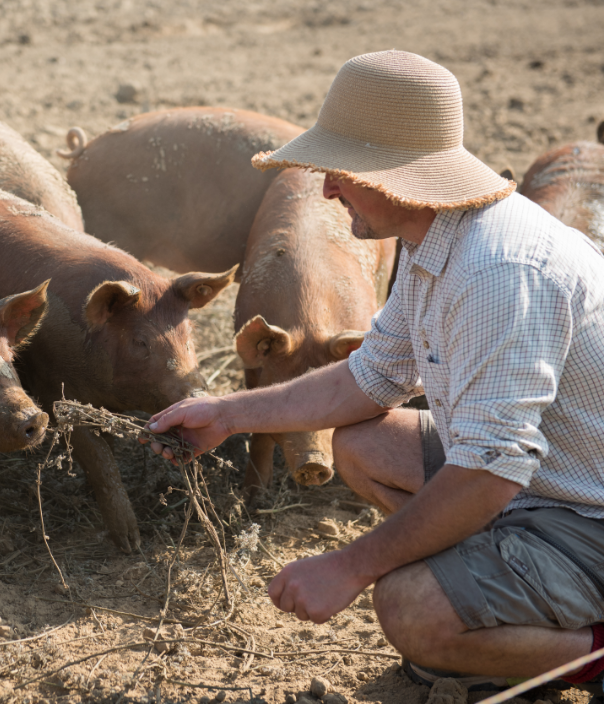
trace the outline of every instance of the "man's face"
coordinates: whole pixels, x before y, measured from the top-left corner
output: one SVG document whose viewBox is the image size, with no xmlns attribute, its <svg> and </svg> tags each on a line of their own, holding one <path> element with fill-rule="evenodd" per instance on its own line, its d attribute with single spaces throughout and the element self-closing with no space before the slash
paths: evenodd
<svg viewBox="0 0 604 704">
<path fill-rule="evenodd" d="M 362 186 L 347 180 L 335 178 L 326 173 L 323 190 L 323 196 L 328 199 L 339 199 L 352 218 L 351 228 L 353 235 L 359 239 L 385 239 L 391 237 L 401 237 L 417 244 L 422 241 L 435 216 L 435 212 L 429 209 L 411 210 L 394 203 L 379 191 Z"/>
</svg>

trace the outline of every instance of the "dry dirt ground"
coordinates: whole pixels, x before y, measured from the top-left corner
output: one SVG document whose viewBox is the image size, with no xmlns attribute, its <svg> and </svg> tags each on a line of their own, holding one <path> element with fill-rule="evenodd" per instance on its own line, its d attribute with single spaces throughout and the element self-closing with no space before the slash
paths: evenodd
<svg viewBox="0 0 604 704">
<path fill-rule="evenodd" d="M 323 489 L 302 489 L 291 483 L 278 456 L 275 484 L 262 512 L 249 516 L 238 495 L 248 438 L 236 435 L 202 464 L 222 524 L 230 559 L 241 581 L 229 577 L 235 606 L 229 611 L 220 598 L 220 579 L 210 544 L 198 523 L 191 524 L 173 568 L 164 638 L 182 641 L 161 652 L 127 644 L 144 642 L 146 629 L 156 627 L 165 598 L 168 563 L 173 559 L 183 520 L 182 485 L 177 471 L 129 441 L 116 444 L 125 481 L 134 504 L 143 538 L 140 554 L 121 556 L 106 539 L 95 503 L 77 466 L 70 470 L 66 461 L 43 472 L 41 490 L 45 529 L 54 555 L 70 588 L 66 594 L 43 544 L 36 492 L 36 465 L 43 460 L 48 444 L 32 455 L 0 456 L 0 696 L 3 701 L 95 702 L 262 701 L 279 704 L 309 688 L 311 677 L 323 674 L 348 701 L 425 704 L 429 689 L 413 685 L 399 673 L 395 652 L 382 640 L 367 594 L 324 626 L 310 626 L 273 610 L 264 588 L 283 562 L 343 545 L 382 519 L 377 512 L 354 505 L 354 498 L 336 481 Z M 0 7 L 0 118 L 22 133 L 44 155 L 63 168 L 53 151 L 62 145 L 67 128 L 77 123 L 92 136 L 141 111 L 181 105 L 217 105 L 255 109 L 310 127 L 336 70 L 353 54 L 396 47 L 421 53 L 444 64 L 460 78 L 466 109 L 466 147 L 498 171 L 510 166 L 518 176 L 544 150 L 575 139 L 594 139 L 596 124 L 604 118 L 604 2 L 600 0 L 398 0 L 332 0 L 328 2 L 244 0 L 2 0 Z M 230 351 L 234 289 L 197 316 L 197 348 L 215 394 L 242 386 L 242 373 Z M 563 695 L 562 701 L 587 702 L 587 695 L 574 691 Z M 542 691 L 538 697 L 561 701 L 558 695 Z M 330 518 L 332 536 L 319 521 Z"/>
</svg>

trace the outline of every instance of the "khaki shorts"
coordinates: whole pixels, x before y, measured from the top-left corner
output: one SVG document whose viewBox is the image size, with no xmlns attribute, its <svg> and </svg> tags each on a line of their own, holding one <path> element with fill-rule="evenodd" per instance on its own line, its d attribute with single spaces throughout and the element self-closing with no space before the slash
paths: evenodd
<svg viewBox="0 0 604 704">
<path fill-rule="evenodd" d="M 490 529 L 466 539 L 457 545 L 425 560 L 459 616 L 470 630 L 507 624 L 576 629 L 604 620 L 604 521 L 586 518 L 570 510 L 562 508 L 516 509 L 494 523 Z M 443 449 L 429 412 L 420 411 L 426 482 L 443 466 L 445 459 Z"/>
</svg>

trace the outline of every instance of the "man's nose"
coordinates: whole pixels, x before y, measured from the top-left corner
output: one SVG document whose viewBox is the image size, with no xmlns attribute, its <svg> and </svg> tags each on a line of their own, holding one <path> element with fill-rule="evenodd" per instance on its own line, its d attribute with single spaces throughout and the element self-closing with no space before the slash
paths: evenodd
<svg viewBox="0 0 604 704">
<path fill-rule="evenodd" d="M 327 199 L 333 199 L 338 198 L 341 194 L 339 186 L 339 180 L 333 178 L 330 174 L 326 173 L 323 186 L 323 196 Z"/>
</svg>

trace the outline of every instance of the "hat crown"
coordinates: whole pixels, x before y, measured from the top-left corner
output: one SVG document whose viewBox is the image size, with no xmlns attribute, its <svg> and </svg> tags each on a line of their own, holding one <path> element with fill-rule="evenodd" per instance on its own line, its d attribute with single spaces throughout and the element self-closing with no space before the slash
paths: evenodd
<svg viewBox="0 0 604 704">
<path fill-rule="evenodd" d="M 430 153 L 460 147 L 463 141 L 463 115 L 461 91 L 457 80 L 447 69 L 425 58 L 409 52 L 392 50 L 357 56 L 346 62 L 333 81 L 320 112 L 317 122 L 323 128 L 350 139 L 355 139 L 372 146 L 388 146 L 407 151 Z"/>
</svg>

